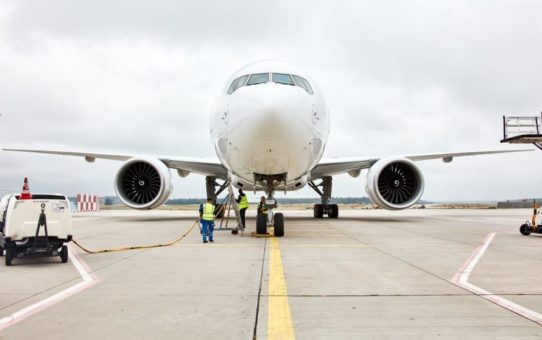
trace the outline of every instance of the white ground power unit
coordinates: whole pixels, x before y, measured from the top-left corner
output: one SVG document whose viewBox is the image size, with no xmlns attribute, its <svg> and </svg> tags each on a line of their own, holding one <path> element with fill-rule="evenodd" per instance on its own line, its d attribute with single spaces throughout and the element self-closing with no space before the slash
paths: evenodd
<svg viewBox="0 0 542 340">
<path fill-rule="evenodd" d="M 25 257 L 45 257 L 60 256 L 63 263 L 68 261 L 68 247 L 64 244 L 72 240 L 72 223 L 69 203 L 65 195 L 51 194 L 32 194 L 32 199 L 20 199 L 20 194 L 5 195 L 0 201 L 0 256 L 5 253 L 5 263 L 9 266 L 14 258 Z"/>
</svg>

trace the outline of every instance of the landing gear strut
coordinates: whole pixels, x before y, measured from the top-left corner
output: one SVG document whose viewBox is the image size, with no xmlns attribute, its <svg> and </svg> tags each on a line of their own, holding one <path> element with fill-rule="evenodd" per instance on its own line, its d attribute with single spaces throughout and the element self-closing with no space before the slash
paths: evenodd
<svg viewBox="0 0 542 340">
<path fill-rule="evenodd" d="M 315 204 L 313 208 L 314 216 L 316 218 L 323 218 L 324 215 L 326 215 L 330 218 L 338 218 L 339 214 L 339 209 L 337 204 L 329 204 L 329 200 L 331 199 L 332 187 L 332 176 L 324 176 L 319 184 L 316 184 L 312 181 L 308 183 L 308 184 L 315 192 L 319 194 L 321 198 L 322 204 Z M 322 190 L 319 188 L 322 187 Z"/>
<path fill-rule="evenodd" d="M 219 184 L 216 177 L 208 176 L 206 178 L 206 188 L 207 198 L 212 198 L 215 206 L 215 216 L 218 218 L 222 218 L 224 214 L 225 207 L 216 204 L 218 195 L 224 191 L 230 183 L 225 180 L 223 184 Z"/>
</svg>

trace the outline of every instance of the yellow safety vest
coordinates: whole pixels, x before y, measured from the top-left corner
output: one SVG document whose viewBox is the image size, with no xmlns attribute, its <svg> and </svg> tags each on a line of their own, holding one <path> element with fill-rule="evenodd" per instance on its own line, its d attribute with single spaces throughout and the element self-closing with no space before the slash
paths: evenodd
<svg viewBox="0 0 542 340">
<path fill-rule="evenodd" d="M 248 199 L 246 195 L 242 196 L 241 196 L 240 202 L 239 205 L 239 209 L 249 208 L 249 206 Z"/>
<path fill-rule="evenodd" d="M 266 205 L 265 204 L 261 204 L 260 202 L 259 207 L 260 211 L 264 214 L 267 214 L 268 213 L 268 209 Z"/>
<path fill-rule="evenodd" d="M 208 203 L 204 203 L 203 206 L 202 220 L 213 221 L 214 219 L 214 214 L 215 206 L 212 204 Z"/>
</svg>

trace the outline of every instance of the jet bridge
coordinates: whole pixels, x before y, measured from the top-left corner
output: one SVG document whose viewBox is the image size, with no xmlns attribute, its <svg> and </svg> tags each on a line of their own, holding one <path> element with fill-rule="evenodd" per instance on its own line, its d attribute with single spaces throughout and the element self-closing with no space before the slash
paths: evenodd
<svg viewBox="0 0 542 340">
<path fill-rule="evenodd" d="M 542 121 L 542 112 L 540 117 L 534 116 L 535 117 L 519 116 L 503 116 L 503 138 L 500 143 L 523 144 L 533 144 L 542 151 L 542 129 L 541 125 Z"/>
</svg>

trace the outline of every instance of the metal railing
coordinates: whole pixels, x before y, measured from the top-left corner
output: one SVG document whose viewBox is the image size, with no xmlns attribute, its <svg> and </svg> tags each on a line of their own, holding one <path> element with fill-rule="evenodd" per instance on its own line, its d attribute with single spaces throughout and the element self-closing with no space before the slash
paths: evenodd
<svg viewBox="0 0 542 340">
<path fill-rule="evenodd" d="M 503 132 L 504 136 L 503 139 L 505 139 L 521 135 L 540 135 L 541 128 L 542 114 L 541 117 L 531 117 L 519 116 L 511 117 L 503 116 Z"/>
</svg>

